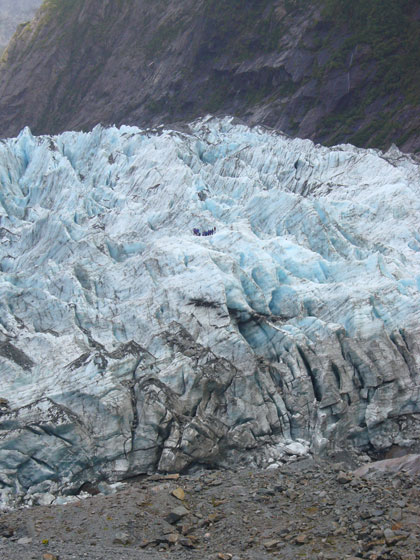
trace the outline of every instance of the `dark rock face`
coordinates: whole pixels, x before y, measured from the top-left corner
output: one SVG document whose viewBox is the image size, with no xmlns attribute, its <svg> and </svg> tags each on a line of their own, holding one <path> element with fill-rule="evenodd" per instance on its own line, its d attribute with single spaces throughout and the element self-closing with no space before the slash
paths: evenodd
<svg viewBox="0 0 420 560">
<path fill-rule="evenodd" d="M 367 12 L 366 18 L 378 27 L 378 35 L 357 33 L 357 23 L 348 23 L 338 0 L 324 0 L 320 2 L 274 0 L 222 2 L 218 0 L 169 0 L 145 1 L 76 0 L 62 3 L 48 1 L 34 21 L 22 28 L 6 52 L 0 65 L 0 134 L 8 137 L 16 134 L 27 124 L 37 133 L 55 133 L 68 129 L 87 130 L 97 123 L 151 125 L 189 120 L 208 113 L 237 115 L 251 124 L 261 123 L 300 137 L 306 137 L 326 143 L 351 142 L 361 146 L 387 147 L 394 141 L 402 149 L 412 151 L 420 149 L 417 131 L 420 124 L 420 114 L 415 85 L 418 73 L 408 79 L 410 60 L 403 54 L 408 46 L 389 25 L 393 12 L 383 8 L 385 23 L 376 23 L 381 14 Z M 394 19 L 410 23 L 409 36 L 419 31 L 416 13 L 410 1 L 401 3 L 401 9 Z M 407 70 L 398 77 L 390 71 L 401 66 Z M 415 42 L 408 48 L 415 59 Z M 391 45 L 389 53 L 383 44 Z"/>
</svg>

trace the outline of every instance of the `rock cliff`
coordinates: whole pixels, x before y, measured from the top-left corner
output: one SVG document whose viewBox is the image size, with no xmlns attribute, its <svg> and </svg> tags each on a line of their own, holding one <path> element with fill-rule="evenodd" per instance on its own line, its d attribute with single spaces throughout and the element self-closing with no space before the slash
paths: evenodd
<svg viewBox="0 0 420 560">
<path fill-rule="evenodd" d="M 149 471 L 183 471 L 194 465 L 215 466 L 242 464 L 263 466 L 309 452 L 321 454 L 353 449 L 377 453 L 394 445 L 415 448 L 419 438 L 420 188 L 418 161 L 394 148 L 386 153 L 343 145 L 331 149 L 227 120 L 206 119 L 181 130 L 96 127 L 91 133 L 68 132 L 58 136 L 33 137 L 27 128 L 15 139 L 0 142 L 0 372 L 0 485 L 4 501 L 11 495 L 58 490 L 75 491 L 88 481 L 121 479 Z M 193 229 L 214 235 L 195 235 Z"/>
<path fill-rule="evenodd" d="M 24 24 L 33 18 L 36 10 L 41 4 L 43 0 L 2 0 L 0 6 L 0 55 L 15 32 L 19 24 Z"/>
<path fill-rule="evenodd" d="M 148 1 L 74 0 L 70 1 L 46 0 L 36 20 L 21 28 L 0 63 L 0 135 L 13 136 L 28 124 L 35 133 L 57 133 L 68 129 L 87 130 L 98 124 L 131 124 L 146 126 L 190 120 L 208 113 L 239 116 L 251 124 L 265 124 L 293 135 L 331 144 L 347 141 L 360 146 L 388 148 L 393 142 L 406 151 L 419 151 L 420 101 L 419 38 L 420 12 L 414 0 L 374 2 L 331 0 L 229 0 L 162 0 Z"/>
</svg>

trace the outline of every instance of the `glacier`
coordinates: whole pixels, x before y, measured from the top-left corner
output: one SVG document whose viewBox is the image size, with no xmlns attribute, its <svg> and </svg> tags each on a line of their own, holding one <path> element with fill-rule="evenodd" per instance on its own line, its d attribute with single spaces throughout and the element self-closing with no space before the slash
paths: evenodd
<svg viewBox="0 0 420 560">
<path fill-rule="evenodd" d="M 88 133 L 67 132 L 57 136 L 34 137 L 27 127 L 17 138 L 0 140 L 0 492 L 4 505 L 11 500 L 51 492 L 75 493 L 87 482 L 123 480 L 149 471 L 178 472 L 196 467 L 265 466 L 293 454 L 326 454 L 348 449 L 377 452 L 395 445 L 410 447 L 418 443 L 420 414 L 420 165 L 418 159 L 392 148 L 386 153 L 343 145 L 327 148 L 260 127 L 249 128 L 235 119 L 207 117 L 177 130 L 97 127 Z M 217 227 L 214 236 L 195 236 L 192 229 L 208 230 Z"/>
</svg>

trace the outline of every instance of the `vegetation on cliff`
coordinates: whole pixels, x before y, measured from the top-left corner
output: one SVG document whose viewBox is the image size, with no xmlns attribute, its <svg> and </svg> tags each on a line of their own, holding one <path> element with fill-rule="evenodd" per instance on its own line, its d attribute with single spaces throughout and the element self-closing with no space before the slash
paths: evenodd
<svg viewBox="0 0 420 560">
<path fill-rule="evenodd" d="M 360 146 L 387 147 L 393 142 L 408 150 L 420 150 L 417 131 L 420 124 L 420 11 L 415 0 L 252 0 L 187 0 L 179 4 L 171 0 L 140 1 L 126 0 L 44 0 L 43 9 L 35 22 L 19 31 L 0 67 L 0 134 L 11 135 L 28 123 L 36 133 L 61 131 L 67 128 L 88 129 L 95 124 L 128 123 L 146 125 L 192 119 L 207 112 L 236 115 L 251 123 L 259 122 L 285 131 L 329 144 L 348 141 Z"/>
<path fill-rule="evenodd" d="M 418 62 L 420 58 L 420 13 L 418 3 L 414 0 L 354 0 L 350 3 L 346 0 L 320 0 L 323 4 L 323 15 L 332 27 L 324 45 L 329 47 L 335 38 L 337 27 L 346 30 L 345 38 L 321 73 L 320 80 L 328 72 L 335 68 L 345 69 L 351 67 L 351 61 L 358 48 L 366 49 L 369 55 L 365 57 L 364 66 L 375 63 L 374 70 L 370 78 L 368 91 L 353 99 L 353 103 L 329 118 L 325 124 L 325 132 L 337 131 L 332 139 L 339 139 L 341 134 L 350 132 L 350 140 L 359 145 L 382 145 L 386 137 L 392 132 L 396 143 L 403 143 L 406 131 L 401 129 L 396 117 L 406 104 L 420 105 L 420 66 Z M 363 118 L 366 111 L 372 104 L 383 102 L 384 109 L 370 123 L 351 134 L 352 127 Z"/>
</svg>

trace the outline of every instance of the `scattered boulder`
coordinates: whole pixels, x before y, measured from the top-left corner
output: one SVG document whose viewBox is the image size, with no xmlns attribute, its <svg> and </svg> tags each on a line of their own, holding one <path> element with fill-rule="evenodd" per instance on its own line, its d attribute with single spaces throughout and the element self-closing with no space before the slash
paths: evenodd
<svg viewBox="0 0 420 560">
<path fill-rule="evenodd" d="M 391 459 L 387 459 L 370 463 L 362 466 L 354 471 L 354 475 L 360 477 L 368 476 L 380 473 L 397 473 L 402 471 L 412 475 L 416 475 L 420 474 L 420 454 L 409 454 L 404 456 Z"/>
<path fill-rule="evenodd" d="M 341 484 L 346 484 L 352 481 L 352 476 L 350 473 L 346 473 L 342 471 L 340 471 L 338 475 L 336 480 Z"/>
<path fill-rule="evenodd" d="M 129 535 L 127 533 L 123 532 L 120 532 L 116 534 L 113 540 L 113 544 L 126 545 L 130 544 L 131 540 Z"/>
<path fill-rule="evenodd" d="M 32 538 L 28 537 L 23 537 L 17 540 L 17 544 L 22 545 L 27 545 L 32 543 Z"/>
<path fill-rule="evenodd" d="M 7 539 L 12 538 L 15 532 L 15 529 L 9 526 L 0 526 L 0 536 Z"/>
<path fill-rule="evenodd" d="M 187 509 L 183 506 L 179 506 L 171 511 L 168 515 L 166 515 L 164 519 L 170 524 L 174 524 L 178 522 L 181 519 L 190 513 L 188 509 Z"/>
<path fill-rule="evenodd" d="M 191 548 L 195 548 L 196 545 L 195 544 L 191 538 L 192 537 L 183 537 L 179 539 L 179 544 L 186 548 L 193 549 Z"/>
<path fill-rule="evenodd" d="M 308 535 L 304 533 L 302 533 L 297 536 L 295 540 L 296 544 L 301 545 L 306 544 L 308 540 Z"/>
<path fill-rule="evenodd" d="M 276 549 L 281 542 L 280 540 L 276 539 L 270 539 L 272 540 L 267 540 L 263 542 L 263 545 L 265 549 L 270 550 Z"/>
<path fill-rule="evenodd" d="M 166 539 L 169 544 L 174 545 L 177 543 L 180 537 L 179 534 L 174 533 L 170 533 L 172 534 L 167 535 Z"/>
<path fill-rule="evenodd" d="M 309 453 L 308 452 L 309 447 L 308 446 L 303 444 L 296 441 L 292 441 L 294 442 L 291 442 L 286 445 L 282 446 L 282 448 L 285 452 L 287 454 L 291 456 L 295 455 L 296 456 L 303 456 Z"/>
<path fill-rule="evenodd" d="M 185 498 L 185 494 L 184 490 L 180 487 L 178 487 L 172 491 L 171 494 L 176 498 L 179 500 L 183 501 Z"/>
</svg>

